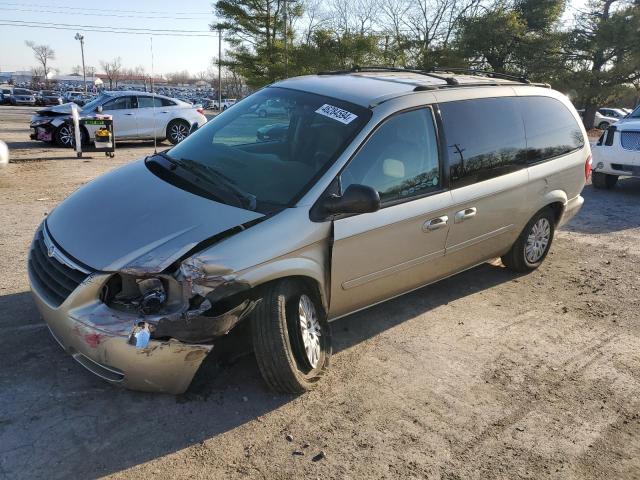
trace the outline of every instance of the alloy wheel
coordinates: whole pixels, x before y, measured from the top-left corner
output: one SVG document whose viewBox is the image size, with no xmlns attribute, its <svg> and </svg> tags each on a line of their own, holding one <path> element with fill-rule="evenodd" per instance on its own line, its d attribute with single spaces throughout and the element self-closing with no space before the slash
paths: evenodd
<svg viewBox="0 0 640 480">
<path fill-rule="evenodd" d="M 525 248 L 525 259 L 531 264 L 537 263 L 543 256 L 549 244 L 551 233 L 551 226 L 547 218 L 540 218 L 533 226 L 528 236 Z"/>
<path fill-rule="evenodd" d="M 312 368 L 316 368 L 320 359 L 321 349 L 320 339 L 321 335 L 321 328 L 315 307 L 312 301 L 307 295 L 303 294 L 300 298 L 298 308 L 300 330 L 306 356 L 308 361 Z"/>
<path fill-rule="evenodd" d="M 173 140 L 178 143 L 185 139 L 188 135 L 188 129 L 185 124 L 180 122 L 181 123 L 176 123 L 171 126 L 170 130 L 170 134 Z"/>
</svg>

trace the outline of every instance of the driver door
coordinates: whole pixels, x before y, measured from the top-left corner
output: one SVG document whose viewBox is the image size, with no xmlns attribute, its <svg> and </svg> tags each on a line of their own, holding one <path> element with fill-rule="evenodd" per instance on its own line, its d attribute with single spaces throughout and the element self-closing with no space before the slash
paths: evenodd
<svg viewBox="0 0 640 480">
<path fill-rule="evenodd" d="M 129 139 L 138 137 L 137 113 L 137 101 L 135 96 L 121 96 L 108 101 L 103 106 L 103 113 L 112 115 L 113 120 L 114 136 L 117 139 Z"/>
<path fill-rule="evenodd" d="M 406 292 L 444 276 L 446 269 L 444 257 L 447 236 L 452 219 L 448 218 L 447 210 L 452 204 L 450 191 L 443 187 L 434 116 L 431 108 L 425 107 L 395 114 L 381 124 L 352 159 L 340 176 L 340 186 L 342 193 L 351 184 L 364 184 L 374 188 L 380 193 L 381 207 L 377 212 L 334 219 L 334 240 L 331 262 L 331 281 L 330 318 L 335 318 Z"/>
</svg>

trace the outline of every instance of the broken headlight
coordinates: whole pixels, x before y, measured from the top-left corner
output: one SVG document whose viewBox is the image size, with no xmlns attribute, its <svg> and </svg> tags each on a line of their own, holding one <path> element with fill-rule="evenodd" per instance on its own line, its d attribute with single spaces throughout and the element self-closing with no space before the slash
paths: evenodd
<svg viewBox="0 0 640 480">
<path fill-rule="evenodd" d="M 101 295 L 101 300 L 114 309 L 140 313 L 144 315 L 152 315 L 160 313 L 166 313 L 179 309 L 182 303 L 182 287 L 176 280 L 169 276 L 161 275 L 150 277 L 139 277 L 123 273 L 119 273 L 112 276 L 104 286 Z"/>
</svg>

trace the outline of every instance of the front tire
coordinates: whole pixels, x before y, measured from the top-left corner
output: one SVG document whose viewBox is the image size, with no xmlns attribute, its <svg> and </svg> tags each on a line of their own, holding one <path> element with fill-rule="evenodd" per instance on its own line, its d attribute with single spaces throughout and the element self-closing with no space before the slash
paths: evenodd
<svg viewBox="0 0 640 480">
<path fill-rule="evenodd" d="M 171 144 L 175 145 L 179 143 L 185 139 L 189 135 L 190 125 L 186 121 L 182 120 L 172 120 L 167 127 L 167 138 Z"/>
<path fill-rule="evenodd" d="M 253 312 L 251 321 L 253 346 L 257 363 L 263 377 L 270 388 L 276 392 L 299 394 L 314 388 L 322 376 L 328 370 L 331 353 L 331 338 L 326 316 L 318 295 L 301 280 L 283 279 L 266 285 L 262 290 L 262 300 Z"/>
<path fill-rule="evenodd" d="M 555 216 L 552 208 L 545 208 L 536 213 L 526 226 L 507 254 L 501 258 L 504 265 L 511 270 L 522 273 L 530 272 L 538 268 L 542 263 L 547 255 L 552 243 L 555 231 Z"/>
<path fill-rule="evenodd" d="M 56 144 L 61 147 L 69 148 L 73 147 L 74 143 L 74 137 L 75 133 L 73 128 L 68 123 L 64 123 L 57 128 L 54 136 Z"/>
<path fill-rule="evenodd" d="M 597 189 L 606 189 L 608 190 L 614 188 L 618 180 L 618 176 L 604 173 L 600 172 L 592 172 L 592 185 Z"/>
</svg>

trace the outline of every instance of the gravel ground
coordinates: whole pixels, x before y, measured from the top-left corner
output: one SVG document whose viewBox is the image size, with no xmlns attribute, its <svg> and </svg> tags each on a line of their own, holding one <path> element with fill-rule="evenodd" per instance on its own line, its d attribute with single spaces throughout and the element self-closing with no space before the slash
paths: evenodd
<svg viewBox="0 0 640 480">
<path fill-rule="evenodd" d="M 206 360 L 188 393 L 177 397 L 119 390 L 94 377 L 65 354 L 50 336 L 30 297 L 25 265 L 27 249 L 36 226 L 48 211 L 75 189 L 103 172 L 151 152 L 151 143 L 121 144 L 114 160 L 97 154 L 78 160 L 70 152 L 29 141 L 26 125 L 30 108 L 0 107 L 0 138 L 9 144 L 13 163 L 0 171 L 0 330 L 4 343 L 0 355 L 0 478 L 203 478 L 444 479 L 557 478 L 640 479 L 640 324 L 638 317 L 640 278 L 640 181 L 623 179 L 613 192 L 584 190 L 585 206 L 572 223 L 559 232 L 546 263 L 534 273 L 524 276 L 512 275 L 496 261 L 331 324 L 336 348 L 331 372 L 316 391 L 300 396 L 273 395 L 264 386 L 252 356 L 219 355 Z"/>
</svg>

